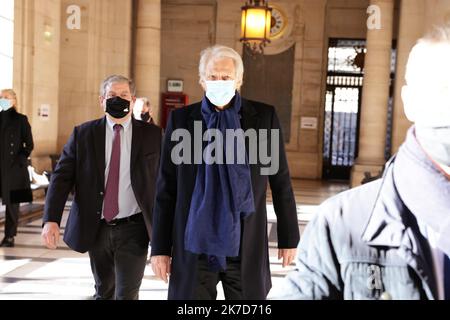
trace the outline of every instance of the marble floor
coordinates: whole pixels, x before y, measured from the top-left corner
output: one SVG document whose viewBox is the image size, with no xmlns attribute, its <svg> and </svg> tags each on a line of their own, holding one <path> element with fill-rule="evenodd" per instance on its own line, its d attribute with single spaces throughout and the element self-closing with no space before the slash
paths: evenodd
<svg viewBox="0 0 450 320">
<path fill-rule="evenodd" d="M 94 289 L 94 284 L 87 254 L 81 254 L 71 251 L 61 240 L 59 249 L 53 250 L 47 250 L 41 243 L 40 234 L 42 221 L 40 215 L 22 220 L 16 239 L 16 246 L 12 248 L 0 248 L 0 300 L 76 300 L 91 299 Z M 329 197 L 348 188 L 347 184 L 316 181 L 294 180 L 293 186 L 296 199 L 300 230 L 302 230 L 316 210 L 318 204 Z M 293 267 L 282 268 L 281 263 L 277 258 L 276 235 L 274 226 L 276 221 L 269 191 L 268 198 L 268 207 L 270 262 L 273 283 L 276 284 Z M 167 285 L 154 277 L 151 267 L 147 266 L 141 288 L 140 299 L 151 300 L 166 299 L 167 293 Z M 223 300 L 223 292 L 218 284 L 218 298 Z M 68 214 L 66 209 L 62 223 L 63 227 Z M 3 225 L 0 229 L 0 234 L 3 235 Z M 43 200 L 34 202 L 39 205 Z"/>
</svg>

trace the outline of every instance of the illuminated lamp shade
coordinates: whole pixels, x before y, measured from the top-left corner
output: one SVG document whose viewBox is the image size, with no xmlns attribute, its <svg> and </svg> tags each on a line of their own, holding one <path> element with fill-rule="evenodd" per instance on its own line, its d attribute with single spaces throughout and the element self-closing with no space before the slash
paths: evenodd
<svg viewBox="0 0 450 320">
<path fill-rule="evenodd" d="M 269 41 L 271 25 L 272 10 L 269 6 L 267 1 L 261 0 L 251 0 L 246 2 L 246 5 L 242 7 L 241 30 L 241 36 L 240 41 L 250 48 L 253 54 L 259 53 L 263 53 L 264 47 Z"/>
</svg>

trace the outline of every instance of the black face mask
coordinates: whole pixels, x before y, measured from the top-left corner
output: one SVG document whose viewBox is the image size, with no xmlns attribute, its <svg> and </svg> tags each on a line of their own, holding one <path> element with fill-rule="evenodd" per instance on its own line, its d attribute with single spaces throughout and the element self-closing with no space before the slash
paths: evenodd
<svg viewBox="0 0 450 320">
<path fill-rule="evenodd" d="M 129 114 L 130 108 L 130 101 L 121 98 L 117 96 L 106 100 L 106 112 L 113 117 L 118 119 L 123 118 Z"/>
<path fill-rule="evenodd" d="M 146 113 L 141 113 L 141 117 L 142 121 L 147 122 L 149 121 L 150 117 L 150 116 L 149 112 L 144 112 Z"/>
</svg>

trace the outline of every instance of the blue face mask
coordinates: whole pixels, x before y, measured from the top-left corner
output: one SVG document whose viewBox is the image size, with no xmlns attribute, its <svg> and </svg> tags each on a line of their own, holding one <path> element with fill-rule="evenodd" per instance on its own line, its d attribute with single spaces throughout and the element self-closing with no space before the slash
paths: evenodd
<svg viewBox="0 0 450 320">
<path fill-rule="evenodd" d="M 11 101 L 9 99 L 1 98 L 0 99 L 0 109 L 1 107 L 0 111 L 5 111 L 12 107 Z"/>
<path fill-rule="evenodd" d="M 232 99 L 235 95 L 236 88 L 235 87 L 235 80 L 218 80 L 216 81 L 205 81 L 206 89 L 206 96 L 212 104 L 218 107 L 222 107 L 227 105 Z"/>
</svg>

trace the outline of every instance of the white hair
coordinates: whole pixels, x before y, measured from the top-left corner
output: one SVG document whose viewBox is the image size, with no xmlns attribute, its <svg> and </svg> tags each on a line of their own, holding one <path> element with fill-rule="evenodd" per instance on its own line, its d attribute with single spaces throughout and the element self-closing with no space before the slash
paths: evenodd
<svg viewBox="0 0 450 320">
<path fill-rule="evenodd" d="M 230 58 L 233 60 L 235 68 L 235 79 L 238 90 L 242 84 L 243 80 L 243 76 L 244 70 L 243 62 L 241 56 L 232 48 L 221 45 L 214 45 L 203 50 L 200 55 L 199 70 L 199 74 L 200 82 L 207 80 L 207 68 L 210 62 L 215 61 L 219 59 L 226 58 Z"/>
<path fill-rule="evenodd" d="M 128 83 L 130 91 L 132 96 L 136 96 L 136 88 L 134 83 L 132 80 L 125 77 L 121 75 L 110 75 L 112 76 L 108 76 L 105 80 L 104 79 L 100 87 L 100 95 L 104 97 L 106 94 L 109 87 L 114 83 Z"/>
</svg>

